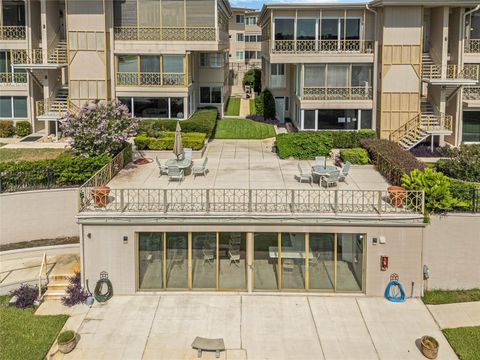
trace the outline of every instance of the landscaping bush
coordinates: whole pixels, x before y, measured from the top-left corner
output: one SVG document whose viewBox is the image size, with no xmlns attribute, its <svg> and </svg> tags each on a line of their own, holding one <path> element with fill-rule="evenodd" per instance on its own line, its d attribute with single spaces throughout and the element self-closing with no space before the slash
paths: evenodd
<svg viewBox="0 0 480 360">
<path fill-rule="evenodd" d="M 445 149 L 443 150 L 450 159 L 445 159 L 439 160 L 436 164 L 437 170 L 452 178 L 459 179 L 467 181 L 480 182 L 480 144 L 473 144 L 471 145 L 462 145 L 458 148 Z"/>
<path fill-rule="evenodd" d="M 174 143 L 175 139 L 175 132 L 164 132 L 159 135 L 158 133 L 159 137 L 149 137 L 144 134 L 137 135 L 134 140 L 138 150 L 173 150 Z M 204 145 L 206 137 L 205 133 L 193 133 L 182 133 L 182 141 L 184 148 L 191 148 L 194 150 L 200 150 Z"/>
<path fill-rule="evenodd" d="M 405 174 L 409 174 L 416 169 L 423 170 L 426 166 L 425 164 L 419 161 L 411 154 L 403 149 L 401 146 L 394 142 L 382 139 L 365 139 L 361 141 L 362 147 L 366 149 L 372 161 L 380 173 L 393 185 L 401 185 L 402 181 L 402 176 Z"/>
<path fill-rule="evenodd" d="M 276 114 L 275 104 L 275 100 L 272 94 L 269 89 L 264 89 L 255 100 L 256 112 L 257 115 L 260 115 L 266 118 L 275 118 Z"/>
<path fill-rule="evenodd" d="M 16 122 L 15 127 L 15 134 L 19 137 L 24 137 L 30 134 L 31 132 L 31 127 L 30 122 L 26 120 L 24 120 Z"/>
<path fill-rule="evenodd" d="M 15 133 L 15 128 L 12 120 L 0 120 L 0 138 L 5 138 L 12 137 Z"/>
<path fill-rule="evenodd" d="M 457 179 L 450 178 L 450 191 L 453 197 L 457 199 L 460 203 L 455 206 L 455 210 L 459 210 L 475 212 L 480 212 L 480 182 L 470 182 L 464 181 Z"/>
<path fill-rule="evenodd" d="M 370 159 L 368 155 L 368 153 L 365 149 L 356 147 L 358 148 L 346 149 L 344 149 L 340 151 L 340 156 L 342 160 L 344 163 L 348 161 L 353 164 L 360 165 L 365 165 L 370 163 Z"/>
<path fill-rule="evenodd" d="M 253 87 L 254 91 L 258 93 L 259 92 L 261 91 L 261 70 L 259 69 L 249 69 L 244 75 L 243 82 L 243 86 L 249 85 L 249 86 Z"/>
<path fill-rule="evenodd" d="M 323 130 L 320 132 L 330 133 L 332 137 L 333 143 L 333 148 L 339 149 L 356 148 L 360 147 L 362 140 L 372 139 L 376 139 L 376 134 L 375 130 L 364 129 L 356 131 L 327 131 Z"/>
<path fill-rule="evenodd" d="M 69 277 L 69 284 L 66 290 L 66 294 L 61 300 L 63 305 L 70 307 L 84 302 L 87 298 L 87 294 L 83 289 L 81 283 L 81 276 L 79 272 L 76 272 L 74 276 Z"/>
<path fill-rule="evenodd" d="M 332 143 L 333 145 L 331 134 L 321 132 L 309 131 L 303 131 L 305 132 L 291 133 L 285 133 L 277 135 L 276 142 L 279 157 L 282 159 L 293 157 L 297 159 L 313 159 L 317 156 L 328 156 L 332 149 Z"/>
<path fill-rule="evenodd" d="M 19 308 L 24 308 L 33 307 L 34 303 L 38 296 L 38 286 L 35 286 L 27 284 L 21 284 L 20 287 L 14 290 L 10 291 L 10 296 L 16 296 L 17 298 L 16 303 L 15 301 L 15 306 Z"/>
</svg>

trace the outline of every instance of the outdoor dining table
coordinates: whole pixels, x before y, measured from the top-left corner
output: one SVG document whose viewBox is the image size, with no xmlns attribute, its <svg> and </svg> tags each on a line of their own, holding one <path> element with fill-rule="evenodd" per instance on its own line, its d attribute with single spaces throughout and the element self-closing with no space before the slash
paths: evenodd
<svg viewBox="0 0 480 360">
<path fill-rule="evenodd" d="M 183 169 L 189 168 L 192 162 L 190 159 L 170 159 L 165 162 L 167 167 L 177 166 L 178 168 Z"/>
<path fill-rule="evenodd" d="M 328 175 L 333 172 L 338 170 L 337 169 L 335 166 L 325 165 L 327 166 L 315 165 L 313 166 L 312 167 L 312 172 L 316 175 L 323 176 Z"/>
</svg>

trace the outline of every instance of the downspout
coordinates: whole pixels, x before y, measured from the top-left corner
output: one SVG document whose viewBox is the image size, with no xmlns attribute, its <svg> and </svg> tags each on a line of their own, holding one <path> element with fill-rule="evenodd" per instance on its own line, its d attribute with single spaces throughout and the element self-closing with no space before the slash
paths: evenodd
<svg viewBox="0 0 480 360">
<path fill-rule="evenodd" d="M 374 31 L 374 64 L 373 75 L 372 94 L 373 98 L 372 107 L 372 125 L 376 131 L 377 127 L 377 122 L 380 120 L 376 118 L 378 114 L 377 107 L 377 94 L 378 72 L 378 63 L 379 59 L 378 54 L 378 44 L 377 33 L 378 29 L 377 22 L 377 18 L 378 12 L 370 8 L 368 3 L 365 3 L 366 10 L 371 12 L 375 14 Z M 366 26 L 366 24 L 363 25 Z M 379 136 L 379 134 L 376 135 Z"/>
</svg>

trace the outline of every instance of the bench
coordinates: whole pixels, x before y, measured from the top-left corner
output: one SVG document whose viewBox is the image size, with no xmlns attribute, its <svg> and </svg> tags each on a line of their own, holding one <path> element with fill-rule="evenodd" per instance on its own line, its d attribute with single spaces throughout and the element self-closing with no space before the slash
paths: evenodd
<svg viewBox="0 0 480 360">
<path fill-rule="evenodd" d="M 198 357 L 199 359 L 202 355 L 202 351 L 215 351 L 216 353 L 216 358 L 220 358 L 220 351 L 225 351 L 225 347 L 224 343 L 223 338 L 217 339 L 211 339 L 200 337 L 196 337 L 192 344 L 192 348 L 197 349 L 198 353 Z"/>
</svg>

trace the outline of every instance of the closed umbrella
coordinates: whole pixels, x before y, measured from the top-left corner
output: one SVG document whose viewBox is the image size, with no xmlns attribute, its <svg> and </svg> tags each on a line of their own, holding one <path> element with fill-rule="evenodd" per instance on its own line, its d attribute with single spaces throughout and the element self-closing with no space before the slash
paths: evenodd
<svg viewBox="0 0 480 360">
<path fill-rule="evenodd" d="M 177 121 L 176 129 L 175 134 L 175 139 L 173 148 L 173 152 L 176 156 L 178 158 L 182 155 L 184 154 L 184 150 L 181 135 L 181 128 L 179 122 Z"/>
</svg>

